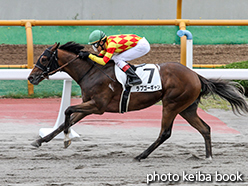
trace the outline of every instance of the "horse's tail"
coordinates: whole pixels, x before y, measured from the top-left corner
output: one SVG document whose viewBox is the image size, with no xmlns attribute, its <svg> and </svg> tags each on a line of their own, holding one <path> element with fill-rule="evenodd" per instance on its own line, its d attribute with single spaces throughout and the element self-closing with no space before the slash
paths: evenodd
<svg viewBox="0 0 248 186">
<path fill-rule="evenodd" d="M 203 96 L 205 96 L 209 94 L 211 95 L 215 94 L 219 95 L 222 99 L 227 100 L 230 104 L 232 108 L 232 110 L 236 115 L 236 113 L 241 114 L 241 111 L 245 113 L 248 112 L 248 106 L 244 98 L 244 89 L 239 83 L 233 82 L 230 81 L 230 82 L 222 80 L 207 79 L 199 75 L 198 76 L 201 82 L 202 89 L 200 94 L 199 99 Z"/>
</svg>

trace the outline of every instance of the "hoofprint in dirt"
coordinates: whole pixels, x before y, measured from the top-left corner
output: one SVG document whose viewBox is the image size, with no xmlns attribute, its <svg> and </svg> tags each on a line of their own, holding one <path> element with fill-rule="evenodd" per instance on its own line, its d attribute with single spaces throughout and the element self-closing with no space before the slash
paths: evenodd
<svg viewBox="0 0 248 186">
<path fill-rule="evenodd" d="M 42 145 L 40 148 L 34 148 L 29 144 L 36 138 L 40 128 L 52 124 L 38 121 L 33 124 L 27 124 L 10 119 L 0 120 L 1 129 L 0 134 L 0 157 L 1 161 L 0 178 L 0 185 L 20 185 L 31 186 L 64 185 L 68 186 L 91 185 L 147 185 L 148 178 L 152 180 L 152 175 L 156 174 L 158 178 L 150 185 L 186 185 L 190 184 L 197 185 L 248 185 L 248 169 L 247 165 L 248 159 L 248 147 L 247 132 L 248 134 L 247 116 L 235 116 L 231 111 L 215 110 L 208 110 L 209 113 L 218 117 L 230 127 L 235 129 L 241 133 L 237 134 L 224 134 L 212 132 L 213 150 L 213 161 L 205 160 L 204 141 L 199 133 L 190 131 L 174 130 L 171 138 L 158 148 L 149 158 L 139 162 L 133 161 L 134 157 L 145 149 L 154 141 L 159 132 L 159 127 L 130 127 L 91 125 L 84 125 L 80 124 L 75 126 L 74 130 L 80 134 L 80 138 L 74 139 L 71 146 L 67 149 L 63 149 L 63 141 L 58 139 Z M 216 182 L 216 179 L 221 179 L 221 174 L 226 180 L 228 176 L 232 176 L 231 179 L 237 179 L 241 178 L 244 182 Z M 165 175 L 174 175 L 174 179 L 180 178 L 173 182 L 165 181 Z M 207 180 L 202 181 L 204 175 Z"/>
<path fill-rule="evenodd" d="M 248 60 L 248 47 L 247 43 L 242 45 L 193 45 L 193 64 L 227 64 L 235 62 L 244 61 Z M 147 55 L 130 62 L 134 64 L 151 63 L 174 62 L 180 62 L 180 45 L 158 44 L 152 44 L 150 52 Z M 0 44 L 0 54 L 1 58 L 0 65 L 22 65 L 27 63 L 27 49 L 26 45 L 12 45 Z M 34 62 L 35 64 L 37 59 L 41 54 L 49 45 L 34 45 Z M 85 45 L 85 50 L 92 52 L 94 52 L 90 45 Z"/>
</svg>

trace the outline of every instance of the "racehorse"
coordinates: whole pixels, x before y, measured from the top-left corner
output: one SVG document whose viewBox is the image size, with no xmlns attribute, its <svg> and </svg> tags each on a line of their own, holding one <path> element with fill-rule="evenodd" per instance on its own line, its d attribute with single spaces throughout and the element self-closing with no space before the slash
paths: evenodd
<svg viewBox="0 0 248 186">
<path fill-rule="evenodd" d="M 171 136 L 171 133 L 174 119 L 179 114 L 193 127 L 198 130 L 205 140 L 206 158 L 212 159 L 212 153 L 210 127 L 197 115 L 197 110 L 201 97 L 211 94 L 217 94 L 223 99 L 227 100 L 230 104 L 234 113 L 248 113 L 248 106 L 243 96 L 242 86 L 237 86 L 237 83 L 220 80 L 211 80 L 203 77 L 186 67 L 177 62 L 165 62 L 157 65 L 161 77 L 162 89 L 158 91 L 146 93 L 147 92 L 139 92 L 131 93 L 128 107 L 128 111 L 133 111 L 143 109 L 152 105 L 162 100 L 162 119 L 160 132 L 158 137 L 155 142 L 150 145 L 146 150 L 135 158 L 139 161 L 146 158 L 160 145 Z M 58 128 L 48 135 L 33 142 L 32 145 L 36 147 L 41 146 L 43 142 L 48 142 L 61 132 L 64 131 L 65 137 L 64 144 L 66 149 L 71 143 L 69 136 L 69 128 L 87 115 L 94 114 L 102 114 L 105 112 L 111 112 L 118 113 L 122 90 L 122 86 L 116 79 L 114 71 L 114 63 L 110 62 L 103 66 L 99 65 L 88 59 L 80 59 L 77 54 L 85 47 L 75 42 L 69 42 L 60 46 L 56 43 L 45 50 L 39 58 L 35 66 L 32 70 L 28 78 L 31 84 L 38 85 L 44 79 L 59 71 L 63 71 L 69 74 L 77 83 L 81 88 L 82 94 L 82 103 L 78 105 L 68 107 L 65 111 L 65 121 Z"/>
</svg>

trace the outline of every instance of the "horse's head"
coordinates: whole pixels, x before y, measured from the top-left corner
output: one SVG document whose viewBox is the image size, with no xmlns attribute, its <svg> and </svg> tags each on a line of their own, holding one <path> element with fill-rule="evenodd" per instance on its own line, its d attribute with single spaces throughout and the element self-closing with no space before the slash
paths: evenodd
<svg viewBox="0 0 248 186">
<path fill-rule="evenodd" d="M 59 43 L 55 43 L 54 45 L 46 49 L 41 55 L 38 59 L 37 62 L 34 67 L 29 76 L 28 79 L 30 82 L 31 83 L 35 85 L 37 85 L 44 79 L 49 77 L 48 73 L 51 72 L 59 67 L 57 59 L 57 48 L 59 47 Z"/>
</svg>

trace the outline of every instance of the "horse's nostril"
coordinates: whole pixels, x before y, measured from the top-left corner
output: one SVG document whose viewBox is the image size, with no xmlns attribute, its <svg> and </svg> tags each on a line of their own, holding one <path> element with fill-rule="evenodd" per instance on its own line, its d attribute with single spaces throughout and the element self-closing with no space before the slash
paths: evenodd
<svg viewBox="0 0 248 186">
<path fill-rule="evenodd" d="M 30 82 L 33 80 L 33 77 L 29 76 L 28 79 Z"/>
</svg>

